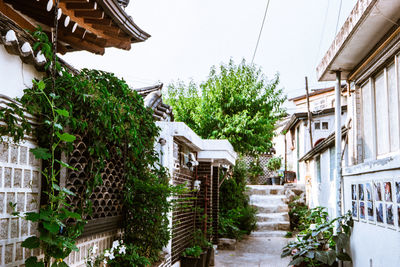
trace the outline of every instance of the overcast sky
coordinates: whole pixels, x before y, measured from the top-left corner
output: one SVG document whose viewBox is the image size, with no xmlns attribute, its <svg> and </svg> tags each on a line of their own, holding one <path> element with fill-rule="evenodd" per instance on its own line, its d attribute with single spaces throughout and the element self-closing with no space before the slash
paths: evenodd
<svg viewBox="0 0 400 267">
<path fill-rule="evenodd" d="M 128 51 L 110 48 L 103 56 L 95 55 L 85 52 L 74 52 L 63 57 L 77 68 L 96 68 L 113 72 L 122 77 L 134 88 L 146 86 L 160 82 L 167 84 L 180 79 L 186 81 L 193 79 L 196 83 L 206 79 L 211 66 L 226 62 L 231 58 L 238 62 L 244 57 L 250 63 L 253 54 L 266 5 L 268 0 L 132 0 L 127 10 L 137 25 L 152 36 L 145 42 L 132 45 L 132 49 Z M 270 0 L 269 10 L 254 63 L 260 65 L 268 77 L 272 78 L 275 73 L 280 72 L 282 86 L 290 97 L 304 93 L 304 76 L 308 75 L 311 88 L 321 87 L 328 84 L 317 84 L 315 68 L 334 39 L 339 10 L 340 0 Z M 338 29 L 339 30 L 355 4 L 357 0 L 343 0 Z"/>
</svg>

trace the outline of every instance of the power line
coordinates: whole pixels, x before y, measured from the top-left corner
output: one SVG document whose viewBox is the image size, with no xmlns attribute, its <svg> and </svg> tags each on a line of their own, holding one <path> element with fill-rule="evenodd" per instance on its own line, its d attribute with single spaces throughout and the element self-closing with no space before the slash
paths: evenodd
<svg viewBox="0 0 400 267">
<path fill-rule="evenodd" d="M 251 63 L 253 64 L 255 57 L 258 47 L 261 36 L 265 22 L 269 6 L 270 0 L 268 0 L 264 15 L 261 27 L 258 38 L 255 49 L 253 55 Z"/>
<path fill-rule="evenodd" d="M 328 13 L 330 1 L 328 0 L 325 12 L 324 20 L 322 29 L 320 39 L 318 48 L 317 53 L 315 59 L 315 64 L 319 63 L 317 62 L 318 60 L 318 55 L 319 57 L 321 47 L 323 38 L 325 32 L 327 17 L 328 17 Z"/>
<path fill-rule="evenodd" d="M 342 1 L 343 0 L 340 0 L 339 10 L 337 20 L 336 26 L 335 35 L 336 36 L 338 28 L 340 16 L 341 15 Z"/>
</svg>

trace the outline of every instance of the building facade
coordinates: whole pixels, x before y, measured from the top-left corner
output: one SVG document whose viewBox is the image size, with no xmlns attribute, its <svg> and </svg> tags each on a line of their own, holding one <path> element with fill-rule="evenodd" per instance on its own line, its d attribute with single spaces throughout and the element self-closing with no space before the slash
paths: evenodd
<svg viewBox="0 0 400 267">
<path fill-rule="evenodd" d="M 342 193 L 340 201 L 342 213 L 350 210 L 355 221 L 354 227 L 351 239 L 351 253 L 354 267 L 375 266 L 395 267 L 399 265 L 400 259 L 400 189 L 400 144 L 399 117 L 400 101 L 399 97 L 400 79 L 399 61 L 400 43 L 400 32 L 398 24 L 400 16 L 400 2 L 395 0 L 359 0 L 329 49 L 317 68 L 317 74 L 320 81 L 335 81 L 346 80 L 350 88 L 348 94 L 349 124 L 347 157 L 348 161 L 336 178 L 341 185 Z"/>
</svg>

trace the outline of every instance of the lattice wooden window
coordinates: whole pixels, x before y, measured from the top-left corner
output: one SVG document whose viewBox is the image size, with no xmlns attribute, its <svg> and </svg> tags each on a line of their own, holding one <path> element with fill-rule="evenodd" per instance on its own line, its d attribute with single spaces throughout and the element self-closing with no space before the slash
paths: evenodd
<svg viewBox="0 0 400 267">
<path fill-rule="evenodd" d="M 110 149 L 110 161 L 106 162 L 105 168 L 101 173 L 103 183 L 95 188 L 90 198 L 93 204 L 93 213 L 87 216 L 88 223 L 85 227 L 84 235 L 89 235 L 119 228 L 122 218 L 123 195 L 124 179 L 123 157 L 119 156 L 113 149 Z M 89 170 L 92 161 L 87 146 L 87 136 L 78 136 L 74 144 L 74 149 L 69 158 L 69 164 L 78 170 L 69 170 L 65 179 L 65 186 L 77 195 L 74 197 L 71 196 L 68 200 L 72 205 L 82 205 L 82 197 L 86 189 L 86 182 L 90 179 Z"/>
</svg>

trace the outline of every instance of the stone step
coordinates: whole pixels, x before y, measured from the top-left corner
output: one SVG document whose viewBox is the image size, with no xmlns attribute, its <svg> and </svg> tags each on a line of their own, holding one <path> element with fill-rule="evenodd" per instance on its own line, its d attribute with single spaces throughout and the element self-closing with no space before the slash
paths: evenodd
<svg viewBox="0 0 400 267">
<path fill-rule="evenodd" d="M 290 230 L 290 223 L 286 221 L 281 221 L 279 222 L 258 222 L 257 225 L 257 230 Z"/>
<path fill-rule="evenodd" d="M 275 231 L 255 231 L 250 234 L 250 236 L 255 237 L 283 237 L 288 233 L 285 231 L 273 230 Z"/>
<path fill-rule="evenodd" d="M 257 222 L 279 222 L 283 221 L 285 222 L 289 222 L 289 216 L 287 212 L 282 212 L 280 213 L 259 213 L 256 215 L 257 219 Z"/>
<path fill-rule="evenodd" d="M 248 188 L 247 193 L 250 195 L 284 195 L 285 190 L 284 187 L 285 186 L 277 185 L 248 185 L 247 188 Z"/>
<path fill-rule="evenodd" d="M 259 214 L 260 213 L 275 213 L 288 212 L 289 210 L 288 205 L 284 204 L 278 204 L 280 205 L 272 204 L 252 204 L 252 206 L 256 208 Z"/>
<path fill-rule="evenodd" d="M 286 196 L 284 195 L 251 195 L 250 198 L 250 203 L 253 204 L 257 205 L 258 203 L 263 204 L 284 204 L 286 200 Z"/>
</svg>

